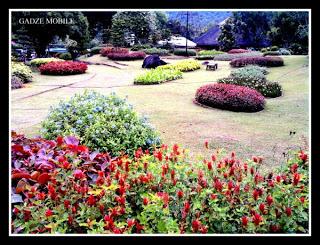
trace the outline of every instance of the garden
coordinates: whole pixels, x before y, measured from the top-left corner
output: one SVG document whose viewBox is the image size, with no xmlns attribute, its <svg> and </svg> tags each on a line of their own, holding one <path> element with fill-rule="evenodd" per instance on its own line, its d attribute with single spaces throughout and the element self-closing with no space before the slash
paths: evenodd
<svg viewBox="0 0 320 245">
<path fill-rule="evenodd" d="M 35 49 L 37 57 L 29 59 L 12 52 L 11 65 L 11 222 L 11 232 L 15 234 L 138 234 L 212 234 L 309 233 L 309 58 L 302 43 L 291 46 L 276 41 L 281 33 L 269 33 L 271 44 L 258 48 L 240 47 L 235 40 L 222 38 L 219 47 L 210 48 L 204 47 L 191 48 L 168 44 L 161 45 L 156 42 L 167 37 L 168 33 L 176 31 L 162 13 L 144 12 L 120 12 L 110 14 L 111 34 L 107 37 L 104 29 L 98 30 L 91 42 L 85 43 L 83 35 L 68 35 L 64 41 L 67 53 L 43 55 L 43 51 Z M 93 35 L 89 24 L 95 22 L 105 26 L 106 15 L 77 13 L 73 15 L 80 20 L 87 19 L 88 38 Z M 134 18 L 149 24 L 148 18 L 158 22 L 155 30 L 150 29 L 146 40 L 143 32 L 134 25 Z M 121 32 L 123 22 L 131 23 L 134 36 Z M 235 12 L 231 19 L 248 21 L 244 12 Z M 32 30 L 18 29 L 16 35 L 24 31 L 30 35 L 38 35 Z M 205 69 L 210 62 L 218 65 L 215 71 Z M 234 31 L 237 24 L 227 21 L 225 25 L 231 25 Z M 274 15 L 275 25 L 281 16 Z M 226 35 L 223 25 L 220 36 Z M 132 45 L 133 38 L 141 43 Z M 62 16 L 64 12 L 53 12 Z"/>
</svg>

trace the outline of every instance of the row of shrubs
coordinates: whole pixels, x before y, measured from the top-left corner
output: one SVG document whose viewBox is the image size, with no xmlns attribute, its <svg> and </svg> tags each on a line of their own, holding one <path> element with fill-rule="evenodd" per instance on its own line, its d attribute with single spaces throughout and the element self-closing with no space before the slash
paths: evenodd
<svg viewBox="0 0 320 245">
<path fill-rule="evenodd" d="M 242 58 L 238 58 L 231 60 L 230 65 L 233 67 L 243 67 L 249 65 L 256 65 L 268 67 L 274 67 L 283 66 L 284 64 L 284 60 L 280 57 L 246 57 Z"/>
<path fill-rule="evenodd" d="M 41 74 L 46 75 L 69 75 L 80 74 L 85 73 L 88 67 L 86 63 L 81 62 L 67 61 L 60 62 L 62 61 L 52 61 L 47 63 L 40 65 L 39 70 Z"/>
<path fill-rule="evenodd" d="M 11 146 L 12 163 L 11 182 L 16 201 L 12 204 L 11 225 L 11 232 L 23 234 L 41 233 L 58 234 L 72 233 L 81 234 L 87 233 L 96 234 L 122 234 L 139 233 L 150 234 L 229 233 L 247 233 L 251 234 L 264 233 L 309 233 L 308 164 L 308 155 L 303 151 L 291 153 L 281 167 L 265 173 L 261 170 L 263 165 L 263 158 L 255 156 L 242 161 L 234 152 L 228 153 L 222 150 L 210 151 L 208 142 L 204 143 L 207 157 L 194 161 L 187 155 L 187 151 L 176 144 L 172 146 L 163 145 L 154 149 L 153 153 L 137 148 L 134 152 L 134 156 L 122 156 L 111 158 L 107 153 L 95 151 L 80 143 L 76 138 L 68 136 L 54 139 L 49 141 L 41 138 L 30 139 L 13 132 Z M 40 157 L 46 160 L 36 164 L 24 164 Z M 45 151 L 51 153 L 43 155 Z"/>
<path fill-rule="evenodd" d="M 152 69 L 148 71 L 143 74 L 139 75 L 134 79 L 134 83 L 137 84 L 144 85 L 153 84 L 157 84 L 174 80 L 181 78 L 182 78 L 182 72 L 194 71 L 195 70 L 200 69 L 200 63 L 194 60 L 183 60 L 185 61 L 181 61 L 174 63 L 176 64 L 170 64 L 158 66 L 156 69 Z"/>
<path fill-rule="evenodd" d="M 284 48 L 280 48 L 277 46 L 271 46 L 273 47 L 262 48 L 261 51 L 265 56 L 268 55 L 291 55 L 291 53 L 288 49 Z"/>
<path fill-rule="evenodd" d="M 112 60 L 127 61 L 133 60 L 144 59 L 146 55 L 146 53 L 141 51 L 128 51 L 130 50 L 126 48 L 114 47 L 105 47 L 100 50 L 100 54 L 103 56 L 105 56 Z"/>
<path fill-rule="evenodd" d="M 253 51 L 249 51 L 251 52 L 235 53 L 230 53 L 219 54 L 214 56 L 214 60 L 221 61 L 230 61 L 234 59 L 244 58 L 251 57 L 261 57 L 263 54 L 261 52 Z"/>
</svg>

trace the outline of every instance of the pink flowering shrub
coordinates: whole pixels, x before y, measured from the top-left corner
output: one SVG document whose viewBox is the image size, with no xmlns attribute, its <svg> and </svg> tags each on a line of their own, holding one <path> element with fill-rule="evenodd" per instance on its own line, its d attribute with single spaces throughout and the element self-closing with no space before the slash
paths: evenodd
<svg viewBox="0 0 320 245">
<path fill-rule="evenodd" d="M 68 75 L 81 74 L 86 72 L 87 68 L 87 64 L 80 62 L 69 61 L 65 61 L 63 62 L 51 62 L 44 64 L 39 67 L 40 73 L 46 75 Z"/>
<path fill-rule="evenodd" d="M 59 137 L 55 140 L 30 139 L 12 132 L 12 171 L 11 176 L 13 190 L 11 228 L 13 233 L 93 233 L 97 234 L 124 233 L 308 233 L 308 155 L 302 151 L 290 154 L 289 160 L 278 169 L 264 173 L 259 169 L 263 164 L 263 159 L 256 156 L 245 161 L 238 158 L 234 152 L 227 154 L 222 151 L 212 151 L 211 157 L 195 161 L 190 161 L 185 151 L 176 144 L 171 147 L 164 145 L 154 150 L 153 154 L 138 148 L 132 158 L 124 155 L 111 159 L 108 154 L 90 150 L 73 137 Z M 205 142 L 205 151 L 210 151 L 209 142 Z"/>
<path fill-rule="evenodd" d="M 243 49 L 232 49 L 228 51 L 229 54 L 233 54 L 244 53 L 251 52 L 249 50 Z"/>
<path fill-rule="evenodd" d="M 132 51 L 128 53 L 115 53 L 117 52 L 109 53 L 107 56 L 108 58 L 112 60 L 127 61 L 133 60 L 144 59 L 146 57 L 146 53 L 145 53 L 141 51 Z"/>
<path fill-rule="evenodd" d="M 117 47 L 105 47 L 100 50 L 100 54 L 103 56 L 107 56 L 112 53 L 119 53 L 124 54 L 129 53 L 129 49 L 125 48 Z"/>
<path fill-rule="evenodd" d="M 255 112 L 260 111 L 264 109 L 265 100 L 263 95 L 257 91 L 253 89 L 247 87 L 230 84 L 217 83 L 219 84 L 208 84 L 201 87 L 196 91 L 195 101 L 203 105 L 204 105 L 216 108 L 229 110 L 233 111 L 250 112 Z"/>
<path fill-rule="evenodd" d="M 271 57 L 266 56 L 268 57 L 248 57 L 235 59 L 231 60 L 230 65 L 233 67 L 242 67 L 248 65 L 256 65 L 268 67 L 272 67 L 283 66 L 284 64 L 284 62 L 282 58 L 280 57 L 275 57 L 269 56 Z"/>
</svg>

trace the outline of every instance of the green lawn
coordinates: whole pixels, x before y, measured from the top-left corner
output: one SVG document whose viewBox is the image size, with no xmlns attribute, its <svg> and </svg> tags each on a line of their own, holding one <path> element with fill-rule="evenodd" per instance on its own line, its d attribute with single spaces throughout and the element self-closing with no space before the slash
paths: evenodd
<svg viewBox="0 0 320 245">
<path fill-rule="evenodd" d="M 277 81 L 283 86 L 284 94 L 280 98 L 267 99 L 266 107 L 263 111 L 255 113 L 242 113 L 204 108 L 192 103 L 196 89 L 202 85 L 211 82 L 215 82 L 217 78 L 228 76 L 232 68 L 229 66 L 229 62 L 219 61 L 219 67 L 217 71 L 206 71 L 204 67 L 194 72 L 184 73 L 185 78 L 158 85 L 133 85 L 133 80 L 136 75 L 144 71 L 141 67 L 142 61 L 120 62 L 129 66 L 118 65 L 121 69 L 99 65 L 90 65 L 87 74 L 63 77 L 43 76 L 35 73 L 35 82 L 29 84 L 27 88 L 13 90 L 11 94 L 11 128 L 31 136 L 38 135 L 40 122 L 46 115 L 50 105 L 58 103 L 60 99 L 68 98 L 77 92 L 82 92 L 85 88 L 90 88 L 105 94 L 115 91 L 119 96 L 127 96 L 130 102 L 139 113 L 149 115 L 151 121 L 161 134 L 163 141 L 168 144 L 178 143 L 189 149 L 193 157 L 204 151 L 202 142 L 209 140 L 210 148 L 223 148 L 227 150 L 233 150 L 241 157 L 249 157 L 253 155 L 259 155 L 265 158 L 265 166 L 269 168 L 280 164 L 283 159 L 283 153 L 291 149 L 308 148 L 309 132 L 309 81 L 308 60 L 307 56 L 284 56 L 285 62 L 285 67 L 269 68 L 268 80 Z M 98 55 L 90 58 L 90 61 L 113 63 Z M 167 59 L 170 64 L 177 61 Z M 289 135 L 290 131 L 297 132 L 293 135 Z"/>
</svg>

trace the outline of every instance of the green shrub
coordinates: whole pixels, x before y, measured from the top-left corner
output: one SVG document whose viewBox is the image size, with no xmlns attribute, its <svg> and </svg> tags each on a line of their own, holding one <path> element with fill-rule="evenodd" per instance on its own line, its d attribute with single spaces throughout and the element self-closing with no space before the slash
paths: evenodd
<svg viewBox="0 0 320 245">
<path fill-rule="evenodd" d="M 269 51 L 269 48 L 262 48 L 261 51 L 263 53 Z"/>
<path fill-rule="evenodd" d="M 72 60 L 72 55 L 68 52 L 66 53 L 60 53 L 58 56 L 59 59 L 68 60 Z"/>
<path fill-rule="evenodd" d="M 213 56 L 218 54 L 222 54 L 226 52 L 224 52 L 215 50 L 202 50 L 198 52 L 198 56 Z"/>
<path fill-rule="evenodd" d="M 185 49 L 175 49 L 174 51 L 174 55 L 181 56 L 196 56 L 196 52 L 197 51 L 193 50 L 188 49 L 187 54 Z"/>
<path fill-rule="evenodd" d="M 267 75 L 269 73 L 266 67 L 264 67 L 253 65 L 249 65 L 244 67 L 236 69 L 235 69 L 231 71 L 231 76 L 242 76 L 240 75 L 250 76 L 250 74 L 262 73 L 262 75 Z"/>
<path fill-rule="evenodd" d="M 38 67 L 43 64 L 46 64 L 53 61 L 64 61 L 63 59 L 55 58 L 38 58 L 34 59 L 30 61 L 30 65 L 33 66 Z"/>
<path fill-rule="evenodd" d="M 200 69 L 200 63 L 194 60 L 189 59 L 191 60 L 186 60 L 180 61 L 174 64 L 169 64 L 161 66 L 160 66 L 156 69 L 174 69 L 178 70 L 182 72 L 194 71 L 195 70 Z"/>
<path fill-rule="evenodd" d="M 277 46 L 272 46 L 271 48 L 270 46 L 270 51 L 278 51 L 279 47 Z"/>
<path fill-rule="evenodd" d="M 159 68 L 163 66 L 160 66 L 155 69 L 152 69 L 143 74 L 138 76 L 134 79 L 134 83 L 137 84 L 144 85 L 155 84 L 159 84 L 168 81 L 175 80 L 181 78 L 182 78 L 182 72 L 176 69 L 161 69 Z"/>
<path fill-rule="evenodd" d="M 139 148 L 148 149 L 160 143 L 158 135 L 154 130 L 145 117 L 140 118 L 137 113 L 132 110 L 132 106 L 126 102 L 126 100 L 118 97 L 114 94 L 107 96 L 86 90 L 84 94 L 77 94 L 67 101 L 61 101 L 58 106 L 51 108 L 47 117 L 42 123 L 42 128 L 41 132 L 46 139 L 54 139 L 60 135 L 62 136 L 73 135 L 79 138 L 81 143 L 86 145 L 93 150 L 97 150 L 111 153 L 111 155 L 118 155 L 122 151 L 128 154 L 133 154 L 134 150 Z"/>
<path fill-rule="evenodd" d="M 213 60 L 215 56 L 213 55 L 203 55 L 201 56 L 196 56 L 195 59 L 200 60 Z"/>
<path fill-rule="evenodd" d="M 32 70 L 28 66 L 21 62 L 11 62 L 12 66 L 11 67 L 11 75 L 14 76 L 15 76 L 21 79 L 23 83 L 27 83 L 32 81 Z"/>
<path fill-rule="evenodd" d="M 267 51 L 263 53 L 263 56 L 277 56 L 282 54 L 278 51 Z"/>
<path fill-rule="evenodd" d="M 100 54 L 101 49 L 105 47 L 96 46 L 96 47 L 91 48 L 90 51 L 91 54 Z"/>
<path fill-rule="evenodd" d="M 146 49 L 151 49 L 152 47 L 151 45 L 147 44 L 136 44 L 135 46 L 134 44 L 131 48 L 131 51 L 138 51 Z"/>
<path fill-rule="evenodd" d="M 155 54 L 160 55 L 158 56 L 167 55 L 169 54 L 169 51 L 165 49 L 155 48 L 150 48 L 148 49 L 142 49 L 141 51 L 145 52 L 147 54 L 151 54 L 149 55 Z"/>
</svg>

